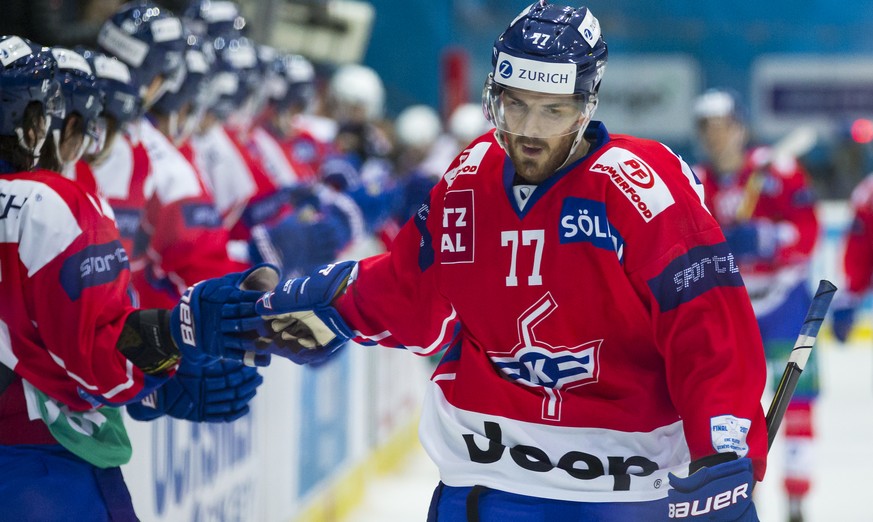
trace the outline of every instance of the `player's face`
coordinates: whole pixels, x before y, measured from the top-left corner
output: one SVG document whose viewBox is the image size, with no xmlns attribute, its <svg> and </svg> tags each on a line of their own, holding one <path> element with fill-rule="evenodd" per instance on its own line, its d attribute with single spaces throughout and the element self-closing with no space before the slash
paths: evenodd
<svg viewBox="0 0 873 522">
<path fill-rule="evenodd" d="M 587 123 L 587 103 L 574 95 L 551 95 L 509 88 L 504 88 L 494 106 L 497 116 L 497 123 L 509 155 L 513 162 L 519 175 L 531 183 L 538 183 L 546 179 L 565 163 L 573 143 L 580 128 Z"/>
<path fill-rule="evenodd" d="M 744 126 L 733 118 L 728 116 L 704 118 L 698 124 L 700 142 L 713 165 L 718 169 L 718 167 L 735 164 L 743 156 L 746 138 L 746 132 Z"/>
<path fill-rule="evenodd" d="M 569 134 L 548 138 L 535 138 L 512 134 L 505 134 L 503 139 L 509 156 L 513 162 L 518 175 L 533 184 L 538 184 L 547 179 L 557 171 L 565 162 L 569 154 L 576 134 Z"/>
</svg>

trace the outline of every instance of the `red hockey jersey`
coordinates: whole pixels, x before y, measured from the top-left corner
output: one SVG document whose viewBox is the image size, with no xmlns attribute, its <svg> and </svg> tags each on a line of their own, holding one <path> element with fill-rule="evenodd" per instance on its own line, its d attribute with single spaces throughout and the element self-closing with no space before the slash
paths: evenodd
<svg viewBox="0 0 873 522">
<path fill-rule="evenodd" d="M 850 299 L 860 299 L 873 285 L 873 175 L 867 177 L 858 184 L 852 192 L 850 201 L 853 214 L 852 222 L 846 236 L 846 240 L 843 263 L 846 280 L 846 290 Z"/>
<path fill-rule="evenodd" d="M 594 121 L 586 133 L 593 146 L 589 154 L 535 188 L 522 209 L 513 193 L 514 166 L 489 132 L 463 151 L 431 193 L 430 200 L 403 228 L 389 253 L 360 261 L 355 280 L 335 305 L 362 341 L 405 348 L 425 356 L 447 349 L 433 376 L 420 427 L 421 442 L 440 470 L 442 482 L 454 486 L 482 485 L 525 495 L 580 501 L 644 501 L 667 496 L 667 472 L 686 472 L 690 460 L 730 449 L 753 459 L 758 480 L 764 475 L 768 439 L 760 402 L 766 376 L 763 348 L 745 287 L 719 227 L 704 206 L 702 188 L 689 167 L 663 144 L 622 135 L 610 136 L 603 125 Z"/>
<path fill-rule="evenodd" d="M 773 257 L 740 264 L 745 282 L 751 296 L 756 313 L 764 315 L 780 306 L 799 283 L 808 279 L 810 261 L 818 236 L 818 222 L 815 212 L 815 199 L 807 173 L 795 159 L 780 159 L 770 162 L 772 151 L 766 147 L 758 147 L 747 152 L 745 162 L 739 172 L 729 177 L 719 177 L 706 165 L 698 165 L 693 168 L 704 184 L 707 204 L 720 226 L 731 226 L 742 220 L 740 208 L 748 197 L 750 183 L 760 188 L 749 219 L 770 222 L 770 236 L 767 240 L 774 248 Z"/>
<path fill-rule="evenodd" d="M 116 342 L 128 315 L 134 310 L 126 291 L 129 279 L 128 258 L 108 209 L 76 183 L 51 172 L 41 171 L 0 176 L 0 337 L 0 361 L 42 391 L 75 411 L 85 411 L 95 407 L 85 397 L 89 395 L 108 403 L 123 404 L 132 400 L 144 391 L 145 375 L 116 349 Z M 0 408 L 0 425 L 12 414 L 4 408 Z M 5 408 L 19 408 L 24 406 L 4 403 Z M 151 388 L 158 382 L 153 376 L 149 378 Z"/>
</svg>

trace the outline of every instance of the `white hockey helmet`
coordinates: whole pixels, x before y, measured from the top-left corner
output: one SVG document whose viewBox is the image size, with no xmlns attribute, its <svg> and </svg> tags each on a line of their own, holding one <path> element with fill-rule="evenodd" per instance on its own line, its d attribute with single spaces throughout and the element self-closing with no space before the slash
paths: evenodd
<svg viewBox="0 0 873 522">
<path fill-rule="evenodd" d="M 413 105 L 404 109 L 395 120 L 395 133 L 398 143 L 403 147 L 428 148 L 435 142 L 442 132 L 442 124 L 436 110 L 426 105 Z"/>
<path fill-rule="evenodd" d="M 449 118 L 448 125 L 448 129 L 451 135 L 459 142 L 466 144 L 471 142 L 483 134 L 492 127 L 486 118 L 481 104 L 467 103 L 459 106 L 454 110 Z"/>
<path fill-rule="evenodd" d="M 354 110 L 361 112 L 363 117 L 368 121 L 374 121 L 382 119 L 384 112 L 385 91 L 383 83 L 378 74 L 370 67 L 357 64 L 347 64 L 338 68 L 331 78 L 329 85 L 329 94 L 336 105 L 340 120 Z"/>
</svg>

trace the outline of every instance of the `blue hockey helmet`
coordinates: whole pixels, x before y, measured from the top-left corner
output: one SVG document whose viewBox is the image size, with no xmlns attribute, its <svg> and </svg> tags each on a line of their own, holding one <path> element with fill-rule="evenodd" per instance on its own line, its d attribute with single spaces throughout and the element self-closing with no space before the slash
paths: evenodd
<svg viewBox="0 0 873 522">
<path fill-rule="evenodd" d="M 147 0 L 138 0 L 124 5 L 104 23 L 98 36 L 98 44 L 101 50 L 121 60 L 129 66 L 133 83 L 138 87 L 139 95 L 147 107 L 159 98 L 168 83 L 172 83 L 174 76 L 182 73 L 183 57 L 185 42 L 182 22 L 169 11 Z M 157 77 L 164 78 L 163 87 L 156 92 L 149 91 Z"/>
<path fill-rule="evenodd" d="M 577 99 L 582 119 L 568 118 L 582 125 L 572 124 L 565 128 L 560 123 L 548 126 L 559 134 L 581 133 L 592 115 L 597 103 L 597 95 L 607 60 L 607 47 L 602 37 L 599 22 L 587 7 L 572 7 L 548 4 L 545 0 L 539 0 L 522 11 L 495 41 L 492 54 L 493 71 L 488 76 L 483 94 L 483 104 L 487 118 L 501 132 L 513 133 L 511 122 L 507 122 L 502 94 L 507 91 L 521 91 L 546 96 L 563 95 Z M 534 137 L 550 137 L 542 134 Z"/>
<path fill-rule="evenodd" d="M 104 94 L 101 90 L 90 65 L 82 55 L 75 51 L 60 47 L 53 47 L 51 51 L 56 63 L 55 77 L 59 84 L 61 95 L 63 96 L 67 115 L 78 114 L 83 120 L 85 136 L 90 139 L 92 143 L 102 143 L 105 136 L 105 126 L 102 120 Z M 51 125 L 51 130 L 59 132 L 63 129 L 64 120 L 54 119 Z"/>
<path fill-rule="evenodd" d="M 213 41 L 215 49 L 215 73 L 211 82 L 211 87 L 214 93 L 214 102 L 210 109 L 218 118 L 223 120 L 242 107 L 248 98 L 259 85 L 260 75 L 259 65 L 256 48 L 251 40 L 241 36 L 241 38 L 225 39 L 220 38 Z"/>
<path fill-rule="evenodd" d="M 309 108 L 314 102 L 316 95 L 316 76 L 314 66 L 308 59 L 301 55 L 297 54 L 291 54 L 285 56 L 283 60 L 284 64 L 285 76 L 288 86 L 287 92 L 284 99 L 279 103 L 284 107 L 294 106 L 302 110 Z"/>
<path fill-rule="evenodd" d="M 76 50 L 88 61 L 96 78 L 97 84 L 104 95 L 103 111 L 105 115 L 111 117 L 118 126 L 136 120 L 144 113 L 140 96 L 138 86 L 134 84 L 130 69 L 125 63 L 114 57 L 98 51 L 77 48 Z"/>
<path fill-rule="evenodd" d="M 245 18 L 241 14 L 240 8 L 235 2 L 226 0 L 194 0 L 182 14 L 186 24 L 190 26 L 193 31 L 213 39 L 221 37 L 230 39 L 239 37 L 243 35 L 243 30 L 246 24 Z"/>
<path fill-rule="evenodd" d="M 1 36 L 0 41 L 0 136 L 17 136 L 20 146 L 32 156 L 37 156 L 53 119 L 63 119 L 65 115 L 63 98 L 60 93 L 59 86 L 55 78 L 55 60 L 50 50 L 18 36 Z M 34 102 L 40 104 L 45 118 L 42 136 L 38 136 L 37 143 L 28 145 L 25 139 L 25 129 L 29 124 L 25 119 L 26 109 Z"/>
<path fill-rule="evenodd" d="M 168 84 L 166 92 L 152 107 L 159 112 L 166 114 L 177 112 L 187 103 L 196 101 L 205 82 L 209 78 L 215 57 L 210 43 L 205 42 L 203 37 L 193 33 L 189 33 L 186 38 L 186 50 L 184 54 L 185 69 L 183 74 L 178 75 Z"/>
</svg>

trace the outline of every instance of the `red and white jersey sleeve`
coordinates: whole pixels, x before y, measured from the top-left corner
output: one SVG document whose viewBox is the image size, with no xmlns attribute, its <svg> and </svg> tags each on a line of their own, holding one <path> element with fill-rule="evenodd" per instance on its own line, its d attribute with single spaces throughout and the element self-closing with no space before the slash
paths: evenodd
<svg viewBox="0 0 873 522">
<path fill-rule="evenodd" d="M 229 229 L 236 225 L 250 199 L 256 195 L 257 186 L 245 161 L 225 130 L 221 125 L 213 125 L 204 133 L 193 136 L 190 143 L 194 151 L 195 165 L 203 177 L 223 218 L 225 227 Z"/>
<path fill-rule="evenodd" d="M 82 397 L 85 393 L 109 403 L 122 404 L 133 400 L 144 387 L 144 374 L 115 348 L 126 317 L 133 311 L 126 290 L 129 278 L 128 259 L 114 224 L 99 201 L 74 182 L 47 171 L 0 176 L 0 296 L 0 361 L 48 395 L 77 411 L 89 410 L 94 406 Z"/>
<path fill-rule="evenodd" d="M 135 286 L 140 295 L 143 307 L 172 308 L 186 288 L 202 280 L 242 269 L 244 265 L 230 260 L 227 251 L 229 238 L 212 198 L 192 164 L 151 124 L 144 120 L 141 124 L 141 139 L 148 156 L 152 192 L 148 195 L 142 226 L 145 235 L 149 236 L 145 270 L 134 272 Z"/>
<path fill-rule="evenodd" d="M 845 248 L 843 262 L 846 280 L 846 291 L 854 296 L 859 298 L 873 286 L 873 176 L 867 176 L 853 191 L 851 195 L 852 221 L 846 236 Z"/>
<path fill-rule="evenodd" d="M 337 308 L 362 341 L 404 347 L 425 355 L 448 348 L 433 376 L 420 427 L 421 442 L 440 469 L 442 482 L 459 487 L 479 484 L 521 494 L 577 501 L 642 501 L 666 497 L 668 472 L 686 472 L 689 460 L 728 450 L 753 459 L 757 479 L 764 477 L 767 439 L 760 399 L 766 378 L 763 348 L 747 292 L 720 229 L 703 204 L 702 188 L 688 166 L 662 144 L 624 136 L 609 136 L 602 124 L 594 122 L 586 134 L 595 144 L 589 154 L 537 187 L 521 209 L 513 193 L 514 166 L 489 132 L 464 150 L 431 193 L 430 201 L 402 229 L 389 253 L 360 261 L 354 282 L 337 302 Z"/>
</svg>

